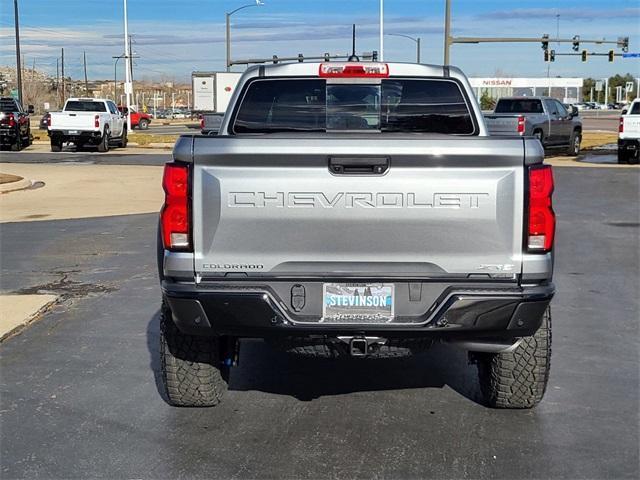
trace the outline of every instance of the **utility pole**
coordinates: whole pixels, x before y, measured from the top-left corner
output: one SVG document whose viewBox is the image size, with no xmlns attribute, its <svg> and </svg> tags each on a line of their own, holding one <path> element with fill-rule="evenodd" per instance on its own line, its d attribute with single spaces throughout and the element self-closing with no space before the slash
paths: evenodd
<svg viewBox="0 0 640 480">
<path fill-rule="evenodd" d="M 451 0 L 445 0 L 445 14 L 444 37 L 444 65 L 449 65 L 450 61 L 451 31 Z"/>
<path fill-rule="evenodd" d="M 62 93 L 61 104 L 65 104 L 64 103 L 66 99 L 65 77 L 64 66 L 64 49 L 62 46 L 61 51 L 61 67 L 62 87 Z"/>
<path fill-rule="evenodd" d="M 127 0 L 123 0 L 123 5 L 124 9 L 123 13 L 124 21 L 124 35 L 125 57 L 126 61 L 125 66 L 125 84 L 124 86 L 125 92 L 127 113 L 131 111 L 131 97 L 132 89 L 130 55 L 131 55 L 128 31 L 128 23 Z M 127 127 L 128 131 L 131 131 L 131 115 L 127 115 Z"/>
<path fill-rule="evenodd" d="M 20 47 L 19 30 L 19 22 L 18 5 L 17 0 L 14 0 L 14 11 L 15 33 L 16 57 L 16 71 L 17 81 L 18 99 L 21 105 L 23 101 L 22 82 L 22 72 Z"/>
<path fill-rule="evenodd" d="M 88 83 L 87 72 L 86 57 L 86 53 L 87 52 L 83 51 L 83 61 L 84 69 L 85 89 L 85 93 L 88 97 Z"/>
<path fill-rule="evenodd" d="M 379 43 L 380 43 L 379 50 L 379 61 L 384 61 L 384 0 L 380 0 L 380 23 L 379 34 L 380 38 Z"/>
<path fill-rule="evenodd" d="M 60 90 L 59 85 L 60 81 L 59 72 L 59 58 L 56 58 L 56 98 L 59 103 L 60 99 Z"/>
<path fill-rule="evenodd" d="M 130 69 L 131 81 L 133 85 L 133 59 L 132 40 L 132 35 L 129 35 L 129 48 L 130 56 L 129 61 L 130 65 Z"/>
</svg>

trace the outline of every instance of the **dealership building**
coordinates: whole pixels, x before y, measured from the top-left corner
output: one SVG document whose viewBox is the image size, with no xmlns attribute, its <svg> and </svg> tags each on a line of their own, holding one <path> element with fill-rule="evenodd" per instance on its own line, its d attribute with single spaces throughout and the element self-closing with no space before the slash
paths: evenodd
<svg viewBox="0 0 640 480">
<path fill-rule="evenodd" d="M 474 90 L 478 99 L 486 92 L 490 97 L 495 99 L 506 96 L 533 96 L 540 95 L 551 96 L 565 103 L 573 103 L 582 101 L 583 78 L 553 78 L 555 77 L 528 78 L 486 77 L 488 78 L 469 78 L 470 83 Z"/>
</svg>

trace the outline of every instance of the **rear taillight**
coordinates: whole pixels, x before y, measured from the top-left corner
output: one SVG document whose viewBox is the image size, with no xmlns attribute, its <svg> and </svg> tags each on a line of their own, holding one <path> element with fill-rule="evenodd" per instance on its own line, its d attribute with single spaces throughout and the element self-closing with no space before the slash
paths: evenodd
<svg viewBox="0 0 640 480">
<path fill-rule="evenodd" d="M 534 252 L 547 252 L 551 250 L 553 244 L 555 232 L 555 215 L 552 206 L 552 196 L 554 189 L 552 167 L 548 165 L 530 166 L 528 173 L 529 177 L 528 190 L 528 212 L 527 245 L 529 251 Z"/>
<path fill-rule="evenodd" d="M 51 126 L 51 116 L 48 112 L 45 117 L 45 123 L 48 127 Z"/>
<path fill-rule="evenodd" d="M 204 116 L 200 116 L 200 129 L 203 130 L 205 126 Z"/>
<path fill-rule="evenodd" d="M 94 127 L 96 128 L 100 128 L 100 117 L 99 115 L 95 115 L 94 120 Z"/>
<path fill-rule="evenodd" d="M 518 116 L 517 121 L 517 132 L 519 135 L 523 135 L 525 131 L 525 122 L 526 120 L 524 116 Z"/>
<path fill-rule="evenodd" d="M 620 117 L 619 122 L 619 130 L 618 128 L 619 133 L 623 133 L 624 131 L 624 118 L 622 117 Z"/>
<path fill-rule="evenodd" d="M 389 68 L 387 64 L 383 63 L 321 63 L 319 69 L 319 77 L 341 77 L 356 78 L 361 77 L 380 78 L 389 77 Z"/>
<path fill-rule="evenodd" d="M 190 238 L 190 215 L 188 202 L 189 192 L 189 166 L 176 163 L 167 163 L 164 168 L 163 183 L 163 187 L 165 194 L 165 202 L 161 212 L 161 224 L 163 244 L 165 249 L 174 250 L 190 250 L 191 245 Z"/>
<path fill-rule="evenodd" d="M 13 113 L 9 113 L 7 116 L 7 122 L 9 127 L 15 127 L 16 123 L 15 122 L 15 118 Z"/>
</svg>

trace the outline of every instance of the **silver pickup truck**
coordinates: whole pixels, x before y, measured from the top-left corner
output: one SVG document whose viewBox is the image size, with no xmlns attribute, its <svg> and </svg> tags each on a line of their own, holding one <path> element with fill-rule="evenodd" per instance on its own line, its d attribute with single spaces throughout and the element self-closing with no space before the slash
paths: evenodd
<svg viewBox="0 0 640 480">
<path fill-rule="evenodd" d="M 494 136 L 532 136 L 537 138 L 542 144 L 545 149 L 565 149 L 567 155 L 575 156 L 579 154 L 582 135 L 582 123 L 579 117 L 577 108 L 567 107 L 556 99 L 548 97 L 504 97 L 499 99 L 493 113 L 484 115 L 485 121 L 490 134 Z"/>
<path fill-rule="evenodd" d="M 242 77 L 217 136 L 182 136 L 175 145 L 173 161 L 165 166 L 163 181 L 165 196 L 158 229 L 158 263 L 162 292 L 160 347 L 163 379 L 170 404 L 181 406 L 211 406 L 220 402 L 232 369 L 239 359 L 241 339 L 256 338 L 289 352 L 326 357 L 396 357 L 420 352 L 439 341 L 465 348 L 478 367 L 480 384 L 488 405 L 503 408 L 531 408 L 542 399 L 548 379 L 551 347 L 549 304 L 555 292 L 552 281 L 555 220 L 552 204 L 553 180 L 551 167 L 543 163 L 543 150 L 536 138 L 490 138 L 467 78 L 455 67 L 370 62 L 282 64 L 249 68 Z"/>
</svg>

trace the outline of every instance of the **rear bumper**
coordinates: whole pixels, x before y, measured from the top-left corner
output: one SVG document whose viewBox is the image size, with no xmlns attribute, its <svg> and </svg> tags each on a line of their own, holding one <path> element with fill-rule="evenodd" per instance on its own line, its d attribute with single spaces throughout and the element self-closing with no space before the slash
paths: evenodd
<svg viewBox="0 0 640 480">
<path fill-rule="evenodd" d="M 281 285 L 274 289 L 270 284 L 233 286 L 227 288 L 195 286 L 191 284 L 174 283 L 163 281 L 163 296 L 172 310 L 174 322 L 182 332 L 197 335 L 227 335 L 248 338 L 265 338 L 283 336 L 300 336 L 319 335 L 334 336 L 342 334 L 383 334 L 388 338 L 411 338 L 427 336 L 446 340 L 486 338 L 509 339 L 532 335 L 539 328 L 543 314 L 555 292 L 554 284 L 527 287 L 503 286 L 482 287 L 478 285 L 448 285 L 435 300 L 428 299 L 423 311 L 410 316 L 398 317 L 392 323 L 376 324 L 345 324 L 323 323 L 318 315 L 303 315 L 295 313 L 288 299 L 283 298 Z"/>
<path fill-rule="evenodd" d="M 638 152 L 640 149 L 640 139 L 630 138 L 626 139 L 618 139 L 618 149 L 627 151 Z"/>
<path fill-rule="evenodd" d="M 3 145 L 9 145 L 15 143 L 18 136 L 18 131 L 14 128 L 0 128 L 0 143 Z"/>
<path fill-rule="evenodd" d="M 65 140 L 71 142 L 80 141 L 87 142 L 91 141 L 95 142 L 99 142 L 102 137 L 101 131 L 93 131 L 71 130 L 49 130 L 48 134 L 50 138 L 51 137 L 64 137 Z"/>
</svg>

